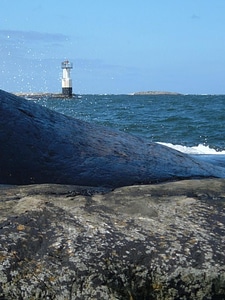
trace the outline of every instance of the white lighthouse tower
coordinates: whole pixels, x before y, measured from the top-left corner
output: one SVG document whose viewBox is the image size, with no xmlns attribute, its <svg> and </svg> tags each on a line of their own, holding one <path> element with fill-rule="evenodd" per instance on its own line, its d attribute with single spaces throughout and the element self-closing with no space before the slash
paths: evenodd
<svg viewBox="0 0 225 300">
<path fill-rule="evenodd" d="M 63 69 L 62 82 L 62 94 L 66 97 L 72 97 L 72 79 L 70 77 L 70 70 L 74 67 L 72 66 L 74 65 L 67 60 L 61 63 L 61 68 Z"/>
</svg>

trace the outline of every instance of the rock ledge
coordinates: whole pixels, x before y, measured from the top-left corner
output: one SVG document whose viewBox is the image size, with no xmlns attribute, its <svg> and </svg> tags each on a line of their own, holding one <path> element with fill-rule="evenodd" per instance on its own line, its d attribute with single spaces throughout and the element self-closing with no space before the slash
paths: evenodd
<svg viewBox="0 0 225 300">
<path fill-rule="evenodd" d="M 56 299 L 60 300 L 67 299 L 111 299 L 126 300 L 155 299 L 159 300 L 172 299 L 225 299 L 225 179 L 206 179 L 175 182 L 156 185 L 129 186 L 113 190 L 91 187 L 49 184 L 21 186 L 1 186 L 0 209 L 0 299 Z"/>
</svg>

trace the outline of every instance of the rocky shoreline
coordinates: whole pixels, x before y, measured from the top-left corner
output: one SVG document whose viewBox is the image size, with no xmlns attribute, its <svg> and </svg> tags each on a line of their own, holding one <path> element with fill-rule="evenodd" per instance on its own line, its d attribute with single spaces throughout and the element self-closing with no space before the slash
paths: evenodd
<svg viewBox="0 0 225 300">
<path fill-rule="evenodd" d="M 19 299 L 72 299 L 76 300 L 97 299 L 137 300 L 144 299 L 170 300 L 175 299 L 225 299 L 225 179 L 205 179 L 203 180 L 190 180 L 153 185 L 129 186 L 112 190 L 101 188 L 65 185 L 53 185 L 1 186 L 0 213 L 0 300 Z"/>
<path fill-rule="evenodd" d="M 160 144 L 154 143 L 137 136 L 129 134 L 110 128 L 93 124 L 61 114 L 35 103 L 0 90 L 0 114 L 5 117 L 0 118 L 0 183 L 11 184 L 53 183 L 98 186 L 106 186 L 117 187 L 129 185 L 151 183 L 192 178 L 207 178 L 212 177 L 225 178 L 225 168 L 202 161 L 196 157 L 190 156 Z"/>
<path fill-rule="evenodd" d="M 64 95 L 61 93 L 15 93 L 16 96 L 21 97 L 28 99 L 32 99 L 47 98 L 62 98 L 62 99 L 66 98 L 71 99 L 69 98 L 73 98 L 77 95 L 73 94 L 72 97 L 67 97 L 69 96 Z"/>
<path fill-rule="evenodd" d="M 220 300 L 225 299 L 225 169 L 220 165 L 214 165 L 159 144 L 150 143 L 144 139 L 62 115 L 19 97 L 0 90 L 0 280 L 0 300 L 46 299 L 71 300 L 101 299 L 110 300 Z"/>
</svg>

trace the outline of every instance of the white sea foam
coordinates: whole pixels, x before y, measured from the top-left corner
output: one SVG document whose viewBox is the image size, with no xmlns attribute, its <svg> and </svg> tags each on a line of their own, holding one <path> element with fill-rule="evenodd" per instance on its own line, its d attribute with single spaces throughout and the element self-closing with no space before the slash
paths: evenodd
<svg viewBox="0 0 225 300">
<path fill-rule="evenodd" d="M 167 143 L 159 142 L 159 144 L 161 144 L 179 151 L 183 153 L 192 154 L 199 154 L 216 155 L 225 155 L 225 150 L 221 151 L 217 151 L 217 150 L 208 146 L 201 144 L 200 144 L 197 146 L 190 147 L 186 146 L 179 145 L 175 145 L 171 143 Z"/>
</svg>

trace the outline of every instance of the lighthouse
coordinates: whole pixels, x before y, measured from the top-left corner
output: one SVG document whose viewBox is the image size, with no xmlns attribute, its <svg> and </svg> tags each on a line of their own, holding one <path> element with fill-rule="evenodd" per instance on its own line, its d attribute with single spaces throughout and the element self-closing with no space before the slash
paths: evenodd
<svg viewBox="0 0 225 300">
<path fill-rule="evenodd" d="M 72 79 L 70 77 L 70 70 L 74 67 L 72 66 L 74 65 L 67 60 L 61 63 L 61 67 L 63 71 L 62 80 L 62 94 L 66 97 L 72 97 Z"/>
</svg>

